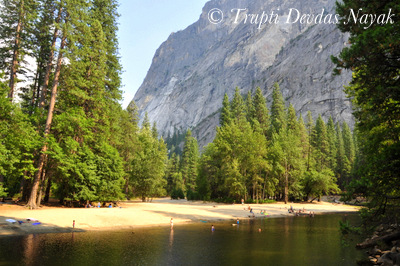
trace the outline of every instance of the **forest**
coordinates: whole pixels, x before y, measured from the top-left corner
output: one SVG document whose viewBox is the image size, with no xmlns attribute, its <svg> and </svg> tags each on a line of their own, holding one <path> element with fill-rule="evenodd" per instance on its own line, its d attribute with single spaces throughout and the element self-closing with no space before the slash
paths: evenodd
<svg viewBox="0 0 400 266">
<path fill-rule="evenodd" d="M 350 45 L 337 57 L 332 57 L 338 75 L 344 68 L 353 70 L 353 80 L 345 90 L 353 103 L 356 125 L 353 133 L 345 121 L 336 121 L 331 117 L 325 122 L 321 116 L 313 117 L 311 113 L 297 114 L 293 106 L 284 100 L 278 84 L 269 89 L 273 104 L 268 108 L 261 89 L 257 88 L 244 96 L 237 87 L 231 99 L 226 94 L 222 102 L 219 126 L 213 142 L 200 149 L 189 128 L 181 146 L 171 150 L 157 131 L 157 124 L 151 124 L 147 116 L 140 123 L 137 108 L 133 102 L 124 110 L 120 104 L 122 96 L 121 74 L 122 70 L 118 50 L 118 2 L 114 0 L 1 0 L 0 23 L 0 197 L 18 199 L 34 210 L 52 197 L 65 204 L 93 201 L 113 201 L 136 198 L 146 201 L 158 196 L 227 202 L 253 202 L 318 200 L 323 194 L 342 193 L 345 200 L 358 196 L 368 199 L 370 212 L 379 217 L 391 213 L 390 220 L 397 214 L 400 196 L 399 182 L 400 164 L 399 60 L 400 50 L 398 30 L 399 24 L 374 25 L 367 29 L 362 29 L 355 23 L 344 24 L 349 8 L 364 7 L 366 12 L 391 8 L 398 13 L 400 6 L 392 2 L 381 5 L 379 1 L 360 3 L 347 0 L 337 6 L 337 12 L 341 17 L 339 28 L 344 32 L 350 32 Z"/>
<path fill-rule="evenodd" d="M 357 162 L 357 139 L 346 123 L 334 123 L 331 116 L 326 124 L 320 115 L 315 121 L 309 111 L 306 115 L 305 122 L 301 114 L 298 119 L 293 105 L 287 106 L 280 91 L 279 84 L 273 86 L 271 111 L 269 111 L 260 87 L 255 92 L 253 96 L 250 91 L 244 98 L 237 87 L 231 101 L 226 94 L 222 104 L 219 126 L 214 141 L 205 147 L 200 156 L 196 139 L 192 137 L 190 129 L 187 131 L 182 156 L 172 154 L 166 171 L 167 191 L 174 197 L 193 199 L 212 200 L 227 202 L 240 202 L 242 198 L 247 202 L 267 202 L 273 200 L 295 201 L 320 199 L 323 194 L 339 193 L 352 179 L 355 174 Z"/>
</svg>

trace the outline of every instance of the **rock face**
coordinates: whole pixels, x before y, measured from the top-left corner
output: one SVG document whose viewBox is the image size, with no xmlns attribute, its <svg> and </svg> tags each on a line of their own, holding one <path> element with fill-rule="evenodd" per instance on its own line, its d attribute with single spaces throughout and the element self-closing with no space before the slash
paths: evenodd
<svg viewBox="0 0 400 266">
<path fill-rule="evenodd" d="M 243 94 L 260 86 L 269 105 L 271 100 L 272 84 L 278 82 L 286 101 L 292 103 L 298 113 L 304 115 L 309 109 L 315 118 L 320 113 L 326 121 L 331 114 L 335 121 L 345 121 L 353 125 L 350 103 L 342 89 L 351 79 L 351 73 L 347 72 L 339 76 L 332 76 L 334 66 L 330 59 L 330 55 L 337 55 L 347 44 L 348 36 L 339 31 L 335 24 L 323 23 L 290 23 L 297 18 L 297 10 L 302 14 L 320 15 L 324 18 L 331 13 L 333 18 L 335 0 L 298 1 L 294 0 L 212 0 L 206 4 L 198 21 L 181 31 L 172 34 L 156 51 L 152 64 L 143 83 L 134 98 L 139 110 L 140 119 L 147 112 L 151 122 L 155 121 L 160 133 L 165 136 L 178 130 L 182 132 L 191 127 L 201 146 L 213 140 L 219 119 L 219 111 L 222 105 L 222 100 L 225 93 L 231 98 L 237 86 Z M 263 12 L 269 16 L 272 11 L 278 15 L 278 20 L 263 25 L 251 24 L 251 14 L 259 14 L 259 20 Z M 224 20 L 218 24 L 211 24 L 208 18 L 209 11 L 214 8 L 219 8 L 224 14 Z M 236 8 L 246 9 L 238 14 Z"/>
</svg>

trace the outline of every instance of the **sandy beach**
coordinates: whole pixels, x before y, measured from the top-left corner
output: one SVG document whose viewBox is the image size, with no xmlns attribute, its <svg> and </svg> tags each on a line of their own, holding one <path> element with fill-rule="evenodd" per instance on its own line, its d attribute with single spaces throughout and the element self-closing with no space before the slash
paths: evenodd
<svg viewBox="0 0 400 266">
<path fill-rule="evenodd" d="M 288 213 L 288 209 L 292 205 L 295 210 L 301 209 L 305 209 L 306 213 L 313 212 L 317 215 L 321 213 L 332 212 L 355 212 L 359 208 L 352 206 L 327 202 L 305 203 L 292 203 L 285 205 L 284 203 L 260 204 L 221 204 L 197 201 L 193 202 L 189 202 L 185 200 L 172 200 L 166 199 L 155 199 L 153 202 L 145 203 L 137 201 L 125 202 L 119 203 L 120 207 L 108 208 L 75 208 L 53 207 L 42 207 L 37 210 L 30 210 L 22 206 L 0 203 L 0 236 L 36 233 L 48 233 L 78 231 L 95 230 L 110 230 L 154 226 L 169 226 L 171 217 L 173 218 L 175 227 L 185 223 L 205 221 L 236 220 L 236 218 L 243 219 L 249 219 L 250 213 L 247 208 L 252 208 L 256 217 L 266 217 L 259 212 L 266 209 L 266 214 L 271 217 L 294 216 Z M 12 223 L 5 221 L 8 219 L 13 219 L 17 221 L 21 221 L 24 223 Z M 27 221 L 28 217 L 31 220 L 37 220 L 41 224 L 35 224 L 35 221 Z M 75 228 L 73 228 L 73 222 L 75 219 Z"/>
</svg>

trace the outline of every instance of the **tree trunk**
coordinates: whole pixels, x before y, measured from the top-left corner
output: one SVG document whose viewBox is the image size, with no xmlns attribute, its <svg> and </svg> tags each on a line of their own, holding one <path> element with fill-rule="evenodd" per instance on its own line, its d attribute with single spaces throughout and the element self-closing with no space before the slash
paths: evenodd
<svg viewBox="0 0 400 266">
<path fill-rule="evenodd" d="M 256 202 L 258 205 L 259 201 L 259 190 L 257 186 L 256 187 Z"/>
<path fill-rule="evenodd" d="M 286 205 L 288 202 L 288 169 L 287 162 L 285 162 L 285 182 L 284 197 L 285 199 L 284 200 Z"/>
<path fill-rule="evenodd" d="M 30 103 L 31 109 L 29 111 L 29 115 L 32 115 L 33 111 L 33 109 L 37 103 L 37 100 L 36 93 L 40 86 L 38 83 L 39 83 L 39 77 L 40 67 L 38 63 L 35 76 L 34 83 L 32 90 L 32 98 Z"/>
<path fill-rule="evenodd" d="M 39 186 L 39 193 L 37 199 L 37 207 L 40 207 L 41 203 L 42 195 L 44 191 L 43 191 L 45 187 L 45 183 L 46 169 L 44 168 L 43 167 L 42 174 Z M 45 160 L 44 165 L 46 165 L 47 161 L 47 156 L 45 156 Z"/>
<path fill-rule="evenodd" d="M 396 231 L 398 232 L 391 233 L 387 235 L 364 241 L 363 243 L 360 243 L 355 246 L 358 248 L 363 248 L 372 247 L 376 245 L 377 243 L 382 241 L 385 242 L 389 242 L 391 241 L 400 239 L 400 231 Z"/>
<path fill-rule="evenodd" d="M 40 153 L 39 161 L 38 166 L 38 170 L 35 175 L 29 200 L 26 206 L 34 210 L 38 207 L 36 203 L 38 190 L 40 179 L 42 173 L 45 160 L 46 154 L 45 154 L 48 148 L 47 143 L 47 137 L 50 131 L 56 99 L 60 73 L 61 72 L 62 58 L 63 58 L 62 53 L 62 49 L 64 48 L 66 41 L 66 37 L 64 33 L 61 43 L 59 55 L 58 57 L 56 70 L 52 89 L 50 102 L 48 114 L 45 127 L 44 136 L 44 143 Z"/>
<path fill-rule="evenodd" d="M 44 202 L 47 203 L 49 202 L 50 191 L 52 182 L 51 176 L 50 175 L 47 181 L 47 184 L 45 192 Z"/>
<path fill-rule="evenodd" d="M 43 86 L 40 97 L 39 108 L 42 109 L 44 108 L 48 87 L 52 65 L 54 54 L 55 47 L 57 39 L 58 31 L 58 27 L 57 25 L 54 31 L 51 48 L 46 68 L 46 71 L 44 79 Z M 60 7 L 58 13 L 58 15 L 56 21 L 56 25 L 60 22 L 62 10 L 62 7 Z"/>
<path fill-rule="evenodd" d="M 264 181 L 263 188 L 262 199 L 265 199 L 265 195 L 266 183 L 266 177 Z"/>
<path fill-rule="evenodd" d="M 18 60 L 20 45 L 20 37 L 22 29 L 22 21 L 24 5 L 24 1 L 21 1 L 21 5 L 20 10 L 19 17 L 16 30 L 16 35 L 14 43 L 12 63 L 10 69 L 10 75 L 9 88 L 8 98 L 12 101 L 14 96 L 15 84 L 16 77 L 17 67 L 19 63 Z"/>
</svg>

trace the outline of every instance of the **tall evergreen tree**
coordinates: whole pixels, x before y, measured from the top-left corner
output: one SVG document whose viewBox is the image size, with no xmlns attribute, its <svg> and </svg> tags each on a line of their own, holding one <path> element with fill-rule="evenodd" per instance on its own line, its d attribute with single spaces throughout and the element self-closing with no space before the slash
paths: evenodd
<svg viewBox="0 0 400 266">
<path fill-rule="evenodd" d="M 349 127 L 345 121 L 344 121 L 342 125 L 343 142 L 346 156 L 351 165 L 354 163 L 355 155 L 355 150 L 353 136 Z"/>
<path fill-rule="evenodd" d="M 149 201 L 151 198 L 165 194 L 164 189 L 166 182 L 164 178 L 166 162 L 167 162 L 167 151 L 166 146 L 163 141 L 153 137 L 151 129 L 143 124 L 138 136 L 139 140 L 139 146 L 132 162 L 132 168 L 134 169 L 131 173 L 130 178 L 130 182 L 132 182 L 135 195 L 140 197 L 144 201 Z"/>
<path fill-rule="evenodd" d="M 189 128 L 186 134 L 184 146 L 181 163 L 181 170 L 184 183 L 186 187 L 186 190 L 188 194 L 188 200 L 191 192 L 194 192 L 196 187 L 197 171 L 198 163 L 200 155 L 199 156 L 198 145 L 197 141 L 193 136 Z"/>
<path fill-rule="evenodd" d="M 0 39 L 4 45 L 0 49 L 0 66 L 8 72 L 6 72 L 9 76 L 9 90 L 8 97 L 11 101 L 14 97 L 17 80 L 17 73 L 23 72 L 22 64 L 27 54 L 29 54 L 32 48 L 32 34 L 33 24 L 36 19 L 37 13 L 36 11 L 37 7 L 37 1 L 33 0 L 2 0 L 0 6 L 2 6 L 0 14 Z"/>
<path fill-rule="evenodd" d="M 400 180 L 400 161 L 399 157 L 400 145 L 400 120 L 399 105 L 400 101 L 399 78 L 398 80 L 400 65 L 399 56 L 400 50 L 399 41 L 400 17 L 394 15 L 385 23 L 373 23 L 368 27 L 351 19 L 351 10 L 359 10 L 363 14 L 396 14 L 400 13 L 400 7 L 397 1 L 363 1 L 345 0 L 337 3 L 336 11 L 340 18 L 338 26 L 341 31 L 349 33 L 351 46 L 344 48 L 340 54 L 339 58 L 333 58 L 337 66 L 336 72 L 340 73 L 341 69 L 351 69 L 354 73 L 350 86 L 346 88 L 347 95 L 351 97 L 354 107 L 354 114 L 359 134 L 363 140 L 361 144 L 365 158 L 362 175 L 366 177 L 366 182 L 361 183 L 370 185 L 370 190 L 367 185 L 363 189 L 364 195 L 371 196 L 371 206 L 378 209 L 375 214 L 380 214 L 388 210 L 394 210 L 397 214 L 400 212 L 386 206 L 399 206 L 400 191 L 398 187 Z M 351 152 L 347 143 L 347 153 Z M 380 218 L 379 215 L 375 215 L 375 218 Z"/>
<path fill-rule="evenodd" d="M 266 104 L 266 100 L 262 93 L 261 89 L 258 87 L 255 94 L 253 102 L 254 102 L 255 115 L 254 115 L 256 120 L 257 120 L 265 136 L 267 136 L 268 129 L 270 128 L 270 121 L 269 112 Z"/>
<path fill-rule="evenodd" d="M 271 128 L 273 132 L 279 133 L 281 129 L 285 127 L 286 116 L 285 109 L 285 105 L 283 97 L 280 91 L 279 85 L 276 82 L 274 85 L 272 98 L 271 113 Z"/>
<path fill-rule="evenodd" d="M 245 117 L 245 105 L 242 96 L 241 96 L 239 88 L 236 88 L 235 91 L 234 96 L 230 104 L 232 117 L 236 124 L 237 123 L 244 121 Z"/>
<path fill-rule="evenodd" d="M 335 127 L 332 117 L 330 116 L 328 121 L 327 128 L 327 133 L 328 143 L 329 149 L 328 147 L 329 153 L 328 151 L 327 157 L 329 168 L 335 171 L 337 162 L 336 158 L 337 150 L 337 141 Z"/>
<path fill-rule="evenodd" d="M 314 154 L 316 162 L 316 169 L 319 171 L 323 171 L 321 170 L 328 167 L 328 165 L 329 145 L 327 131 L 326 126 L 320 115 L 319 114 L 315 127 L 315 136 L 313 142 L 315 148 L 314 150 Z"/>
<path fill-rule="evenodd" d="M 307 112 L 306 123 L 306 127 L 308 135 L 308 144 L 307 163 L 307 170 L 308 172 L 311 168 L 313 163 L 312 159 L 312 155 L 313 147 L 312 143 L 315 136 L 315 130 L 314 123 L 312 115 L 310 111 Z"/>
<path fill-rule="evenodd" d="M 227 94 L 225 92 L 224 98 L 222 104 L 222 108 L 220 118 L 220 126 L 224 126 L 224 125 L 229 123 L 232 119 L 232 115 L 230 109 L 230 104 L 229 99 Z"/>
<path fill-rule="evenodd" d="M 253 123 L 253 121 L 255 114 L 255 108 L 252 95 L 250 90 L 249 90 L 246 97 L 245 106 L 246 119 L 251 123 Z"/>
</svg>

